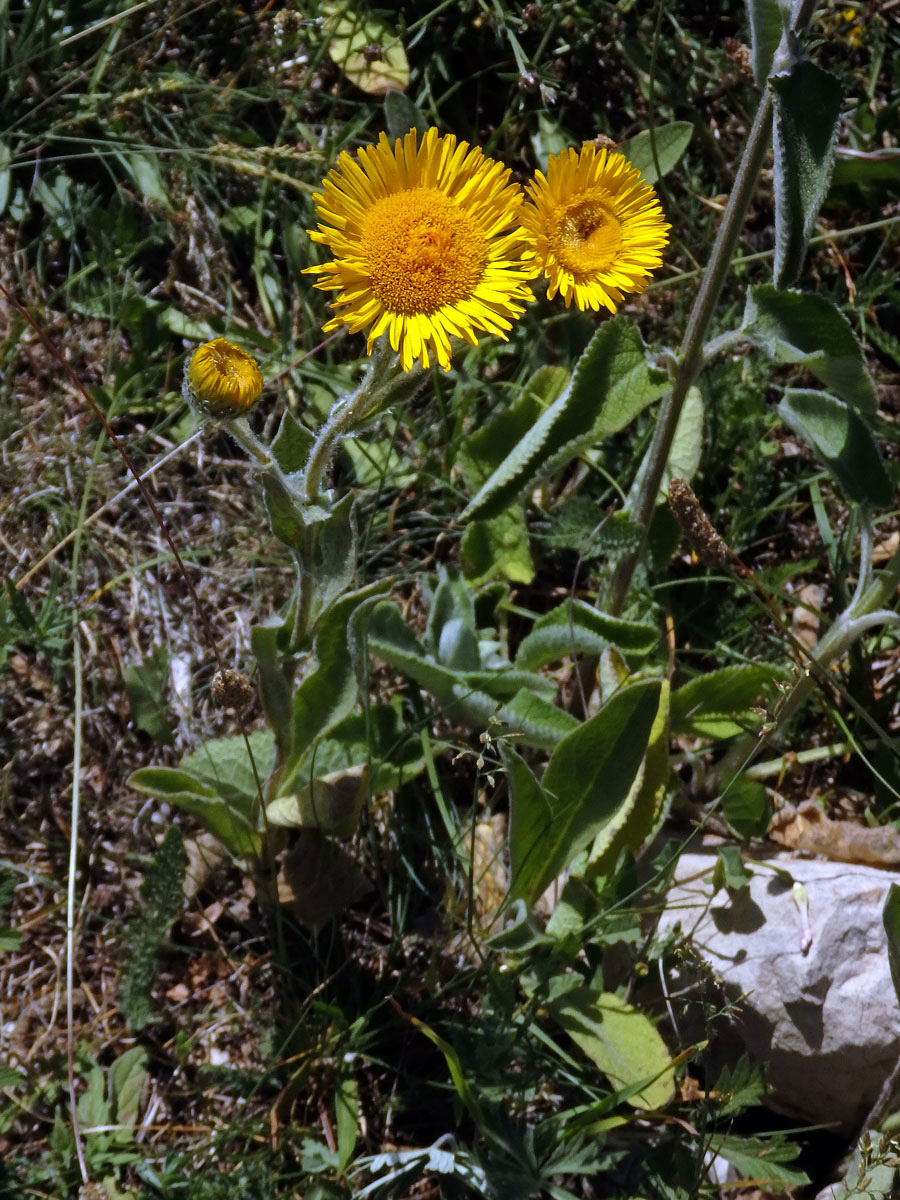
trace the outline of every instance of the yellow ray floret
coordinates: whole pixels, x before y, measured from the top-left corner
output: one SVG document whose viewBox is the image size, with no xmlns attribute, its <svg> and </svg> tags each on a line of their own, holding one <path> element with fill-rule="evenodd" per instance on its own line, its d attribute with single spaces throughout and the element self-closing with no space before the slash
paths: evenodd
<svg viewBox="0 0 900 1200">
<path fill-rule="evenodd" d="M 670 229 L 654 191 L 623 155 L 586 143 L 579 152 L 571 149 L 549 159 L 546 175 L 538 170 L 528 188 L 529 196 L 521 215 L 523 232 L 535 258 L 534 266 L 548 277 L 548 298 L 561 294 L 568 308 L 573 302 L 581 310 L 605 308 L 613 312 L 626 293 L 642 292 L 653 270 L 660 265 Z"/>
<path fill-rule="evenodd" d="M 258 399 L 263 387 L 263 378 L 255 359 L 224 338 L 218 338 L 199 347 L 192 356 L 185 371 L 185 388 L 190 398 L 206 414 L 213 417 L 239 416 L 250 409 Z"/>
<path fill-rule="evenodd" d="M 509 181 L 510 171 L 475 147 L 429 128 L 419 144 L 415 129 L 392 144 L 382 132 L 378 144 L 360 149 L 356 158 L 343 151 L 315 199 L 319 224 L 309 237 L 332 250 L 333 261 L 306 269 L 320 277 L 316 287 L 337 293 L 331 303 L 337 314 L 323 327 L 325 332 L 345 325 L 353 332 L 368 330 L 368 352 L 378 337 L 386 332 L 406 372 L 417 359 L 427 368 L 432 351 L 443 369 L 450 368 L 450 337 L 459 337 L 475 345 L 477 330 L 506 338 L 506 332 L 533 296 L 527 281 L 531 272 L 522 259 L 521 231 L 516 229 L 522 202 L 521 190 Z"/>
</svg>

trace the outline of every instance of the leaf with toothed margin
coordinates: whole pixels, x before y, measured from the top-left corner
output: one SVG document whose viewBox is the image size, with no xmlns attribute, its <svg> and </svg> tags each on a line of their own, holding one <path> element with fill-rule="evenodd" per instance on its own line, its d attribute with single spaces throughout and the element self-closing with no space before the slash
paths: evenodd
<svg viewBox="0 0 900 1200">
<path fill-rule="evenodd" d="M 771 285 L 760 285 L 750 289 L 741 330 L 754 345 L 762 349 L 778 363 L 801 365 L 815 375 L 840 398 L 868 415 L 877 411 L 877 392 L 873 381 L 867 370 L 861 348 L 847 319 L 827 297 L 794 289 L 779 290 Z"/>
<path fill-rule="evenodd" d="M 662 394 L 668 380 L 664 372 L 649 366 L 640 334 L 632 322 L 620 316 L 609 320 L 594 334 L 578 362 L 566 389 L 553 401 L 482 486 L 463 514 L 463 520 L 496 516 L 537 481 L 553 473 L 579 453 L 626 427 L 639 413 Z"/>
<path fill-rule="evenodd" d="M 829 185 L 834 155 L 834 146 L 842 98 L 841 85 L 834 75 L 806 59 L 801 59 L 786 72 L 772 77 L 771 84 L 774 102 L 774 159 L 775 235 L 774 284 L 780 288 L 790 285 L 800 273 L 810 236 Z"/>
</svg>

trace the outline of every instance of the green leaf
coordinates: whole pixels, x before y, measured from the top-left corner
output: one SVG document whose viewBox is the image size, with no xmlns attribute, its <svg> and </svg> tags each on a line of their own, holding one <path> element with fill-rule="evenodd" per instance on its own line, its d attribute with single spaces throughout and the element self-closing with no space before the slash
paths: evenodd
<svg viewBox="0 0 900 1200">
<path fill-rule="evenodd" d="M 123 1052 L 113 1063 L 109 1069 L 109 1092 L 116 1123 L 132 1130 L 136 1126 L 141 1101 L 148 1077 L 146 1069 L 148 1058 L 146 1050 L 141 1046 L 135 1046 Z"/>
<path fill-rule="evenodd" d="M 739 1171 L 741 1178 L 756 1187 L 773 1186 L 779 1190 L 784 1190 L 789 1187 L 802 1187 L 809 1183 L 809 1177 L 802 1171 L 786 1167 L 785 1163 L 794 1161 L 800 1153 L 800 1147 L 774 1139 L 746 1138 L 713 1135 L 709 1145 L 709 1152 L 722 1157 Z"/>
<path fill-rule="evenodd" d="M 393 89 L 386 92 L 384 101 L 385 121 L 389 138 L 393 140 L 404 136 L 410 129 L 415 128 L 421 140 L 429 127 L 429 123 L 420 110 L 403 91 Z"/>
<path fill-rule="evenodd" d="M 314 631 L 317 624 L 329 610 L 352 585 L 356 572 L 357 542 L 353 517 L 354 495 L 348 492 L 336 505 L 326 520 L 316 527 L 313 551 L 306 564 L 312 591 L 309 604 L 308 628 Z"/>
<path fill-rule="evenodd" d="M 861 348 L 847 319 L 827 297 L 792 289 L 779 291 L 769 284 L 751 288 L 741 328 L 747 337 L 777 362 L 800 365 L 814 374 L 843 400 L 870 414 L 877 411 L 877 392 L 865 364 Z"/>
<path fill-rule="evenodd" d="M 250 635 L 251 647 L 258 664 L 258 677 L 260 696 L 267 720 L 273 732 L 280 762 L 290 753 L 292 733 L 292 701 L 295 660 L 284 652 L 282 643 L 285 639 L 286 625 L 283 620 L 276 618 L 251 627 Z"/>
<path fill-rule="evenodd" d="M 173 737 L 168 716 L 167 699 L 170 661 L 167 647 L 160 643 L 154 647 L 143 663 L 126 667 L 124 674 L 125 687 L 136 727 L 146 733 L 162 745 L 172 745 Z"/>
<path fill-rule="evenodd" d="M 511 855 L 510 899 L 523 899 L 530 906 L 579 852 L 586 847 L 614 817 L 637 782 L 659 708 L 662 682 L 650 679 L 621 688 L 596 715 L 567 734 L 554 750 L 538 792 L 515 767 L 510 777 L 510 842 L 516 844 L 516 856 Z M 520 796 L 515 793 L 519 784 L 523 789 Z"/>
<path fill-rule="evenodd" d="M 842 401 L 826 392 L 798 389 L 787 390 L 778 407 L 778 412 L 787 425 L 810 445 L 817 456 L 851 501 L 885 507 L 893 502 L 893 489 L 874 438 L 861 416 Z"/>
<path fill-rule="evenodd" d="M 166 768 L 146 768 L 135 772 L 128 779 L 129 785 L 140 791 L 173 804 L 194 816 L 236 857 L 251 857 L 259 854 L 262 842 L 253 822 L 217 795 L 207 796 L 191 790 L 178 790 L 168 791 L 163 787 L 155 787 L 152 777 L 158 778 Z"/>
<path fill-rule="evenodd" d="M 280 796 L 266 807 L 266 820 L 270 825 L 318 830 L 322 834 L 343 838 L 350 838 L 356 829 L 362 807 L 368 792 L 368 765 L 361 763 L 322 775 L 318 775 L 307 784 L 300 786 L 294 794 Z"/>
<path fill-rule="evenodd" d="M 243 735 L 207 740 L 197 751 L 182 757 L 180 768 L 202 782 L 216 795 L 220 797 L 253 825 L 258 811 L 260 791 L 272 768 L 274 757 L 274 737 L 269 729 L 256 730 L 248 736 L 249 752 Z"/>
<path fill-rule="evenodd" d="M 313 434 L 295 418 L 289 409 L 285 408 L 278 430 L 271 444 L 271 449 L 279 466 L 284 473 L 289 475 L 301 471 L 305 468 L 314 440 Z"/>
<path fill-rule="evenodd" d="M 516 666 L 524 670 L 533 670 L 569 655 L 583 654 L 600 655 L 608 645 L 614 645 L 623 651 L 641 655 L 649 654 L 661 639 L 658 629 L 652 625 L 615 618 L 578 599 L 569 599 L 539 618 L 520 645 L 516 657 Z"/>
<path fill-rule="evenodd" d="M 874 187 L 880 184 L 895 185 L 900 181 L 900 150 L 895 148 L 883 149 L 867 152 L 838 148 L 831 183 L 832 188 L 853 185 L 864 188 Z"/>
<path fill-rule="evenodd" d="M 355 86 L 367 94 L 380 96 L 392 90 L 404 91 L 410 82 L 410 68 L 404 48 L 398 37 L 384 24 L 354 6 L 350 6 L 343 0 L 330 0 L 320 5 L 320 13 L 324 17 L 329 56 Z M 372 47 L 377 49 L 377 56 L 371 52 Z"/>
<path fill-rule="evenodd" d="M 841 86 L 835 76 L 807 59 L 801 59 L 788 72 L 774 76 L 771 81 L 774 104 L 774 163 L 775 237 L 774 282 L 777 287 L 789 286 L 799 274 L 820 207 L 827 191 L 833 162 L 834 144 L 842 97 Z"/>
<path fill-rule="evenodd" d="M 337 1135 L 337 1151 L 338 1155 L 337 1170 L 338 1176 L 342 1175 L 353 1155 L 357 1140 L 359 1128 L 359 1093 L 357 1081 L 351 1076 L 345 1075 L 340 1078 L 335 1094 L 335 1108 Z"/>
<path fill-rule="evenodd" d="M 488 520 L 474 520 L 466 527 L 459 549 L 460 562 L 467 578 L 474 587 L 494 578 L 501 577 L 515 583 L 526 585 L 532 582 L 535 573 L 528 532 L 521 506 L 512 506 L 503 513 Z"/>
<path fill-rule="evenodd" d="M 693 123 L 685 121 L 675 121 L 642 132 L 618 145 L 615 149 L 626 156 L 632 165 L 639 170 L 646 183 L 655 184 L 660 177 L 669 173 L 679 161 L 690 142 L 694 131 Z"/>
<path fill-rule="evenodd" d="M 768 1090 L 765 1081 L 765 1070 L 762 1065 L 753 1063 L 748 1056 L 742 1055 L 732 1069 L 727 1066 L 723 1067 L 714 1089 L 719 1098 L 716 1113 L 720 1118 L 756 1105 L 763 1099 Z"/>
<path fill-rule="evenodd" d="M 183 795 L 201 799 L 212 798 L 217 795 L 216 790 L 188 772 L 180 769 L 162 767 L 139 768 L 130 775 L 127 782 L 129 786 L 142 793 L 169 802 L 178 803 L 178 798 Z"/>
<path fill-rule="evenodd" d="M 891 883 L 888 890 L 883 911 L 883 922 L 887 937 L 888 956 L 892 980 L 898 1001 L 900 1001 L 900 886 L 895 883 Z"/>
<path fill-rule="evenodd" d="M 117 159 L 133 185 L 142 203 L 152 202 L 165 209 L 171 209 L 172 205 L 165 186 L 157 157 L 152 151 L 146 150 L 141 153 L 134 151 L 123 151 L 111 148 L 109 152 L 112 158 Z"/>
<path fill-rule="evenodd" d="M 495 725 L 495 735 L 514 733 L 527 745 L 545 748 L 553 747 L 571 730 L 578 727 L 578 720 L 524 686 L 505 704 L 473 684 L 468 674 L 454 671 L 439 664 L 426 654 L 394 605 L 385 603 L 377 605 L 372 614 L 368 634 L 368 651 L 384 659 L 430 693 L 444 708 L 449 716 L 481 729 Z M 535 689 L 545 686 L 545 681 L 533 676 Z M 473 673 L 478 680 L 481 673 Z"/>
<path fill-rule="evenodd" d="M 78 1118 L 84 1132 L 89 1134 L 94 1127 L 104 1126 L 112 1123 L 112 1115 L 106 1096 L 104 1073 L 99 1066 L 93 1066 L 88 1075 L 88 1087 L 79 1097 L 76 1106 Z"/>
<path fill-rule="evenodd" d="M 4 1064 L 0 1064 L 0 1088 L 8 1088 L 18 1086 L 25 1082 L 26 1077 L 23 1072 L 8 1066 Z"/>
<path fill-rule="evenodd" d="M 627 848 L 635 853 L 657 833 L 668 813 L 667 788 L 669 773 L 669 709 L 670 689 L 667 681 L 662 682 L 659 705 L 650 733 L 642 770 L 622 805 L 596 837 L 589 856 L 585 877 L 592 882 L 612 874 L 622 851 Z"/>
<path fill-rule="evenodd" d="M 620 316 L 605 322 L 591 339 L 564 391 L 551 403 L 496 470 L 491 474 L 463 514 L 463 519 L 495 517 L 539 478 L 548 476 L 566 464 L 571 458 L 624 428 L 665 389 L 666 374 L 648 365 L 641 336 L 633 324 Z"/>
<path fill-rule="evenodd" d="M 660 1034 L 647 1017 L 615 994 L 578 986 L 547 1005 L 549 1014 L 607 1077 L 618 1091 L 646 1081 L 646 1085 L 628 1097 L 628 1104 L 643 1110 L 661 1109 L 672 1100 L 674 1093 L 674 1075 L 669 1053 Z"/>
<path fill-rule="evenodd" d="M 692 386 L 688 392 L 679 418 L 667 463 L 664 470 L 656 500 L 657 505 L 665 504 L 670 483 L 673 478 L 683 478 L 689 482 L 699 468 L 702 455 L 704 426 L 704 407 L 702 395 L 698 388 Z M 650 454 L 649 449 L 642 462 L 628 495 L 626 511 L 633 509 L 650 465 Z"/>
<path fill-rule="evenodd" d="M 0 218 L 5 211 L 9 200 L 11 176 L 11 154 L 8 144 L 0 139 Z"/>
<path fill-rule="evenodd" d="M 564 388 L 569 377 L 565 369 L 558 367 L 542 367 L 531 378 L 522 393 L 511 406 L 505 407 L 483 427 L 468 435 L 461 445 L 458 462 L 468 488 L 473 491 L 481 487 L 536 422 L 546 404 L 556 399 Z M 514 504 L 492 519 L 469 521 L 460 548 L 460 558 L 467 577 L 475 585 L 499 574 L 514 582 L 529 583 L 534 573 L 527 530 L 521 505 Z"/>
<path fill-rule="evenodd" d="M 728 824 L 742 840 L 760 839 L 766 836 L 770 827 L 773 810 L 773 804 L 765 787 L 757 781 L 743 778 L 730 783 L 722 795 L 721 804 L 722 815 Z"/>
<path fill-rule="evenodd" d="M 763 701 L 774 680 L 781 672 L 777 668 L 766 664 L 751 663 L 728 667 L 702 674 L 676 690 L 672 695 L 671 708 L 672 734 L 678 736 L 725 738 L 734 736 L 760 724 L 760 716 L 751 710 Z"/>
<path fill-rule="evenodd" d="M 532 906 L 542 894 L 539 884 L 545 842 L 553 820 L 553 803 L 524 760 L 506 745 L 502 751 L 509 791 L 508 847 L 510 864 L 510 882 L 509 899 Z"/>
<path fill-rule="evenodd" d="M 369 770 L 369 789 L 372 795 L 377 795 L 397 788 L 420 773 L 424 766 L 421 740 L 414 730 L 404 724 L 401 701 L 398 696 L 392 704 L 369 704 L 362 713 L 353 713 L 332 729 L 328 735 L 317 742 L 313 753 L 304 760 L 297 778 L 299 786 L 307 786 L 313 776 L 320 778 L 365 762 Z"/>
<path fill-rule="evenodd" d="M 0 953 L 10 952 L 16 950 L 22 942 L 22 934 L 6 924 L 0 924 Z"/>
<path fill-rule="evenodd" d="M 428 652 L 440 665 L 455 671 L 477 671 L 481 665 L 475 619 L 474 603 L 471 593 L 456 569 L 450 566 L 443 566 L 440 571 L 439 582 L 431 602 L 426 629 L 425 644 Z"/>
<path fill-rule="evenodd" d="M 322 620 L 316 636 L 315 647 L 316 664 L 304 677 L 294 693 L 292 708 L 292 731 L 290 752 L 285 761 L 279 786 L 280 792 L 290 791 L 305 756 L 318 740 L 327 733 L 350 713 L 358 695 L 357 665 L 354 660 L 353 637 L 362 637 L 362 629 L 354 630 L 354 618 L 367 622 L 370 607 L 390 588 L 390 580 L 382 580 L 345 595 L 333 605 Z"/>
<path fill-rule="evenodd" d="M 712 875 L 712 882 L 714 891 L 724 888 L 733 892 L 738 892 L 748 887 L 753 873 L 747 870 L 742 859 L 740 849 L 736 846 L 729 845 L 720 847 L 717 860 Z"/>
<path fill-rule="evenodd" d="M 146 872 L 139 891 L 139 905 L 125 929 L 122 940 L 122 964 L 119 1003 L 122 1012 L 132 1030 L 140 1031 L 154 1018 L 151 992 L 156 973 L 157 953 L 169 935 L 172 924 L 180 913 L 184 898 L 183 890 L 187 864 L 181 831 L 176 824 L 170 824 Z"/>
<path fill-rule="evenodd" d="M 773 60 L 785 29 L 789 26 L 791 15 L 791 4 L 786 0 L 748 0 L 747 5 L 751 34 L 752 67 L 755 82 L 760 88 L 764 87 L 772 70 Z"/>
</svg>

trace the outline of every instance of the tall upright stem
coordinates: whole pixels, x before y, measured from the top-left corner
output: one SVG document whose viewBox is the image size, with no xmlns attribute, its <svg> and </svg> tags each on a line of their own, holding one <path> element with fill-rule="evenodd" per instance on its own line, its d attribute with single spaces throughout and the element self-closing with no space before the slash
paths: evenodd
<svg viewBox="0 0 900 1200">
<path fill-rule="evenodd" d="M 709 326 L 726 278 L 745 217 L 756 188 L 758 178 L 769 143 L 772 112 L 772 97 L 768 87 L 762 97 L 744 149 L 733 188 L 712 250 L 711 257 L 689 317 L 671 390 L 663 400 L 648 455 L 647 467 L 632 515 L 633 520 L 643 528 L 645 538 L 686 397 L 703 364 L 703 352 Z M 620 612 L 625 602 L 634 572 L 642 550 L 643 546 L 622 560 L 613 575 L 606 607 L 613 614 Z"/>
</svg>

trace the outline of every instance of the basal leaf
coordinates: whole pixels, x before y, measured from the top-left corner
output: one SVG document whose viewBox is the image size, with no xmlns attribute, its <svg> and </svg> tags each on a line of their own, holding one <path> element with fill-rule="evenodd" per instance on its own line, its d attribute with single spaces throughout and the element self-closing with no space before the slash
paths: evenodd
<svg viewBox="0 0 900 1200">
<path fill-rule="evenodd" d="M 518 875 L 511 882 L 511 897 L 533 904 L 549 883 L 553 881 L 579 851 L 587 847 L 627 799 L 639 775 L 659 706 L 661 681 L 648 680 L 623 687 L 591 718 L 566 735 L 554 750 L 540 787 L 547 800 L 541 828 L 533 814 L 528 818 L 530 857 L 524 856 Z"/>
<path fill-rule="evenodd" d="M 464 673 L 442 666 L 426 653 L 393 604 L 377 605 L 373 612 L 368 633 L 368 649 L 403 672 L 432 695 L 443 707 L 447 714 L 477 728 L 486 728 L 492 724 L 501 726 L 495 732 L 513 732 L 527 745 L 548 748 L 555 746 L 565 734 L 579 724 L 574 718 L 527 688 L 520 688 L 506 704 L 486 693 Z"/>
<path fill-rule="evenodd" d="M 877 392 L 865 364 L 861 348 L 848 321 L 828 297 L 792 289 L 779 290 L 770 285 L 761 285 L 751 289 L 747 302 L 742 328 L 747 337 L 779 363 L 801 365 L 814 374 L 839 397 L 866 413 L 873 414 L 877 408 Z"/>
<path fill-rule="evenodd" d="M 789 286 L 799 274 L 820 207 L 828 189 L 834 153 L 834 144 L 842 97 L 841 86 L 835 76 L 807 59 L 800 59 L 788 72 L 774 76 L 771 81 L 774 101 L 774 160 L 775 238 L 774 282 L 777 287 Z"/>
<path fill-rule="evenodd" d="M 266 807 L 266 819 L 270 825 L 314 829 L 324 834 L 341 838 L 351 837 L 356 829 L 361 811 L 368 792 L 369 770 L 365 762 L 322 775 L 318 774 L 291 794 L 279 796 Z"/>
<path fill-rule="evenodd" d="M 256 730 L 248 736 L 249 752 L 243 736 L 239 735 L 206 741 L 197 751 L 185 756 L 180 763 L 181 769 L 202 782 L 211 790 L 253 823 L 257 812 L 260 790 L 271 770 L 274 757 L 274 737 L 269 729 Z"/>
<path fill-rule="evenodd" d="M 167 699 L 170 670 L 170 659 L 167 647 L 160 643 L 154 647 L 141 664 L 126 666 L 124 674 L 125 687 L 131 708 L 135 726 L 163 745 L 172 745 L 173 738 L 168 711 Z"/>
<path fill-rule="evenodd" d="M 577 987 L 549 1003 L 548 1012 L 582 1050 L 603 1072 L 618 1091 L 646 1081 L 646 1085 L 627 1098 L 632 1107 L 648 1110 L 662 1108 L 672 1100 L 674 1093 L 674 1074 L 669 1053 L 661 1036 L 647 1017 L 617 995 L 585 987 Z"/>
<path fill-rule="evenodd" d="M 132 1130 L 137 1122 L 141 1099 L 146 1086 L 148 1077 L 146 1068 L 148 1059 L 147 1052 L 142 1046 L 134 1046 L 122 1053 L 112 1064 L 109 1069 L 109 1092 L 116 1123 Z"/>
<path fill-rule="evenodd" d="M 609 874 L 614 870 L 622 850 L 627 848 L 635 853 L 656 834 L 667 814 L 667 787 L 669 776 L 669 711 L 670 689 L 667 681 L 663 681 L 660 693 L 659 705 L 650 733 L 642 769 L 622 806 L 598 833 L 592 845 L 585 876 L 592 881 Z"/>
<path fill-rule="evenodd" d="M 642 655 L 649 653 L 659 641 L 659 631 L 652 625 L 615 618 L 578 599 L 569 599 L 539 618 L 520 645 L 516 657 L 516 666 L 525 670 L 533 670 L 566 656 L 580 653 L 600 655 L 608 645 L 614 645 L 626 652 Z"/>
<path fill-rule="evenodd" d="M 781 673 L 778 668 L 765 664 L 750 663 L 732 666 L 703 673 L 674 691 L 671 698 L 671 723 L 673 736 L 731 737 L 759 724 L 760 716 L 751 710 L 763 703 L 774 679 Z"/>
<path fill-rule="evenodd" d="M 842 401 L 826 392 L 798 389 L 787 390 L 778 406 L 779 414 L 788 426 L 811 446 L 816 455 L 851 501 L 883 507 L 893 502 L 893 489 L 874 437 L 862 417 Z"/>
</svg>

